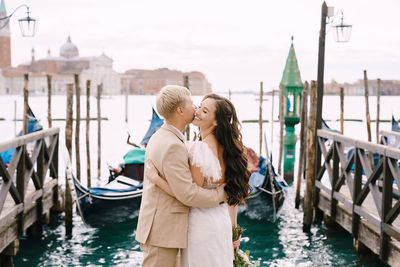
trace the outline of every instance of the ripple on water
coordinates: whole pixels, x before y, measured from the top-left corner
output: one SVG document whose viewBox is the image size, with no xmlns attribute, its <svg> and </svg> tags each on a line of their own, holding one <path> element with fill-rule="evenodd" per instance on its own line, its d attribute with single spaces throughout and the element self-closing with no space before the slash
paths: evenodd
<svg viewBox="0 0 400 267">
<path fill-rule="evenodd" d="M 251 251 L 251 259 L 257 259 L 264 266 L 375 266 L 381 264 L 375 257 L 365 257 L 361 258 L 354 253 L 351 236 L 343 230 L 331 230 L 322 225 L 312 227 L 311 234 L 302 233 L 303 211 L 294 209 L 294 187 L 291 187 L 279 218 L 275 224 L 252 220 L 241 215 L 237 216 L 239 224 L 246 229 L 242 236 L 241 249 Z M 78 215 L 74 217 L 73 237 L 69 239 L 65 237 L 65 230 L 62 216 L 60 215 L 44 228 L 43 240 L 37 241 L 22 238 L 20 251 L 15 258 L 15 265 L 23 267 L 40 266 L 140 266 L 143 259 L 139 244 L 135 240 L 135 230 L 138 218 L 134 216 L 125 221 L 97 228 L 87 228 Z"/>
</svg>

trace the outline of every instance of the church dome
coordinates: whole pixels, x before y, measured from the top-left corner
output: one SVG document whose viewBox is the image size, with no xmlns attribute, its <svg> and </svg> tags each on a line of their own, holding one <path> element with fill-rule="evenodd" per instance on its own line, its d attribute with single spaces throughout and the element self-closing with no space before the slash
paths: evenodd
<svg viewBox="0 0 400 267">
<path fill-rule="evenodd" d="M 68 36 L 67 42 L 63 45 L 61 46 L 60 51 L 60 56 L 68 58 L 71 58 L 79 56 L 79 52 L 77 46 L 72 43 L 71 40 L 70 36 Z"/>
</svg>

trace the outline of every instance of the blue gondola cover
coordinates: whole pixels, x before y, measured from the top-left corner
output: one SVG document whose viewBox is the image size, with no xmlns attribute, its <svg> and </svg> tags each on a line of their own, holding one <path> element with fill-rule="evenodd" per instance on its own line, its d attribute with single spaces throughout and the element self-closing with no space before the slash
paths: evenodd
<svg viewBox="0 0 400 267">
<path fill-rule="evenodd" d="M 152 111 L 152 118 L 150 126 L 144 137 L 141 142 L 141 145 L 146 146 L 149 141 L 151 137 L 163 124 L 163 119 L 161 119 L 153 108 Z"/>
<path fill-rule="evenodd" d="M 42 126 L 36 118 L 29 106 L 28 107 L 28 123 L 27 132 L 28 134 L 31 133 L 42 130 L 43 128 Z M 11 148 L 13 149 L 5 150 L 7 151 L 0 152 L 0 156 L 4 164 L 8 164 L 11 160 L 13 154 L 15 150 L 15 148 Z M 22 135 L 22 130 L 18 133 L 17 137 Z"/>
</svg>

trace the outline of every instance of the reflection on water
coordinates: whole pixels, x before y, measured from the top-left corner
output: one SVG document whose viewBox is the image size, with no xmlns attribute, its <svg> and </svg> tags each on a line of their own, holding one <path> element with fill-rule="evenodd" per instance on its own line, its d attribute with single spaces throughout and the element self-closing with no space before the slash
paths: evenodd
<svg viewBox="0 0 400 267">
<path fill-rule="evenodd" d="M 241 245 L 242 250 L 250 250 L 252 260 L 259 260 L 262 266 L 378 266 L 383 264 L 374 256 L 362 257 L 356 255 L 352 246 L 352 237 L 342 229 L 328 229 L 323 225 L 312 227 L 312 234 L 303 234 L 302 229 L 303 212 L 294 208 L 294 186 L 289 189 L 287 198 L 278 220 L 275 224 L 252 220 L 242 216 L 238 217 L 239 224 L 246 229 Z M 129 218 L 125 221 L 97 228 L 86 228 L 79 216 L 75 214 L 74 221 L 73 238 L 65 239 L 63 216 L 56 216 L 49 225 L 45 227 L 44 234 L 42 240 L 22 239 L 19 253 L 15 258 L 15 266 L 125 266 L 140 266 L 142 258 L 139 245 L 135 240 L 135 230 L 138 218 Z"/>
</svg>

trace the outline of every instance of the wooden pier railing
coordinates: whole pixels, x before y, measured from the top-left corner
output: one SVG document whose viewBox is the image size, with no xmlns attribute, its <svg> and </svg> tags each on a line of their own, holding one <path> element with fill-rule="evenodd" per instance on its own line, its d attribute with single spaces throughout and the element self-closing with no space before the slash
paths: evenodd
<svg viewBox="0 0 400 267">
<path fill-rule="evenodd" d="M 393 136 L 393 132 L 381 132 L 382 138 L 382 144 L 375 144 L 350 138 L 324 130 L 318 130 L 318 145 L 321 151 L 322 165 L 317 168 L 315 180 L 315 206 L 331 219 L 338 223 L 352 235 L 356 244 L 360 243 L 379 256 L 381 260 L 394 266 L 400 266 L 400 203 L 399 199 L 400 171 L 399 166 L 400 150 L 387 145 L 387 138 Z M 374 153 L 377 160 L 374 165 L 367 153 Z"/>
<path fill-rule="evenodd" d="M 12 266 L 12 256 L 15 256 L 18 250 L 19 238 L 23 235 L 26 230 L 29 235 L 36 236 L 41 236 L 42 224 L 48 222 L 50 214 L 50 209 L 58 203 L 58 157 L 59 135 L 59 128 L 52 128 L 26 135 L 4 142 L 0 142 L 0 152 L 11 149 L 15 149 L 12 157 L 10 163 L 6 166 L 0 156 L 0 238 L 1 266 Z"/>
</svg>

